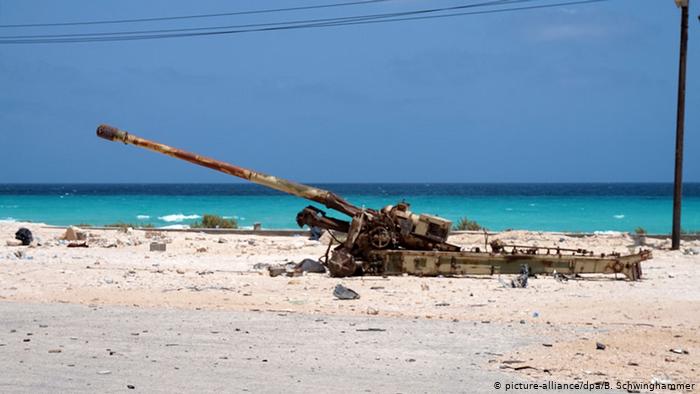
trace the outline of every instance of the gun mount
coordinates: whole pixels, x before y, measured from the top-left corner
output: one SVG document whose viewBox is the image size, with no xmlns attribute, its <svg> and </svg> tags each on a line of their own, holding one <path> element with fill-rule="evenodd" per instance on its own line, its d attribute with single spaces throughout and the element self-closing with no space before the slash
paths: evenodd
<svg viewBox="0 0 700 394">
<path fill-rule="evenodd" d="M 98 137 L 144 148 L 244 179 L 285 193 L 316 202 L 350 217 L 350 221 L 327 216 L 324 211 L 314 206 L 308 206 L 297 214 L 296 221 L 300 227 L 307 226 L 346 233 L 346 238 L 334 248 L 324 262 L 332 276 L 341 277 L 364 273 L 382 275 L 411 274 L 424 276 L 507 273 L 517 273 L 522 262 L 533 266 L 532 273 L 550 273 L 554 271 L 571 274 L 588 273 L 622 273 L 634 281 L 641 276 L 641 261 L 651 258 L 651 253 L 647 251 L 627 256 L 614 255 L 596 257 L 575 251 L 570 255 L 537 253 L 536 248 L 518 251 L 515 246 L 509 255 L 500 244 L 492 245 L 491 253 L 484 251 L 465 252 L 458 246 L 447 242 L 452 225 L 450 220 L 426 214 L 417 214 L 410 211 L 410 205 L 404 201 L 377 210 L 357 207 L 332 192 L 294 182 L 248 169 L 145 139 L 108 125 L 100 125 L 96 132 Z"/>
<path fill-rule="evenodd" d="M 367 261 L 370 257 L 370 252 L 378 250 L 408 249 L 415 250 L 459 251 L 460 247 L 446 243 L 452 225 L 451 221 L 430 215 L 412 213 L 409 209 L 409 204 L 402 202 L 379 210 L 360 208 L 351 204 L 332 192 L 301 184 L 244 168 L 145 139 L 108 125 L 100 125 L 97 129 L 97 135 L 102 138 L 144 148 L 241 178 L 279 191 L 313 201 L 349 216 L 351 221 L 328 217 L 325 212 L 313 206 L 308 206 L 297 214 L 296 221 L 299 226 L 316 226 L 324 229 L 342 232 L 347 234 L 346 240 L 335 248 L 326 263 L 332 276 L 350 276 L 361 270 L 362 266 L 358 261 Z"/>
</svg>

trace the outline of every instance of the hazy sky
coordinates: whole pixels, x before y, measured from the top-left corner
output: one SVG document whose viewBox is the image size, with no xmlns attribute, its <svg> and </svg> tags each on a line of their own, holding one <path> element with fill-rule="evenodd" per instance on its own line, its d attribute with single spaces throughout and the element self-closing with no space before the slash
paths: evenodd
<svg viewBox="0 0 700 394">
<path fill-rule="evenodd" d="M 530 11 L 382 24 L 145 41 L 38 45 L 0 45 L 0 182 L 226 182 L 231 178 L 160 155 L 98 139 L 93 133 L 97 124 L 108 123 L 142 136 L 289 179 L 322 182 L 505 182 L 672 181 L 675 126 L 680 12 L 671 0 L 615 0 L 601 3 Z M 347 0 L 186 1 L 0 0 L 0 25 L 185 15 L 340 2 Z M 374 13 L 473 3 L 477 0 L 445 1 L 396 0 L 377 4 L 329 9 L 144 24 L 42 28 L 0 28 L 1 36 L 133 30 L 241 24 Z M 688 67 L 685 180 L 700 182 L 700 24 L 697 19 L 700 1 L 691 1 Z"/>
</svg>

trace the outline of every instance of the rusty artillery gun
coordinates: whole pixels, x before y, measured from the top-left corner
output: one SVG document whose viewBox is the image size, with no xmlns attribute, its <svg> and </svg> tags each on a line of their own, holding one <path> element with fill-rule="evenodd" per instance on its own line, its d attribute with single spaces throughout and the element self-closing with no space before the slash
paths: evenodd
<svg viewBox="0 0 700 394">
<path fill-rule="evenodd" d="M 346 234 L 345 239 L 327 253 L 324 263 L 332 276 L 342 277 L 360 274 L 388 275 L 409 274 L 424 276 L 450 275 L 509 274 L 520 273 L 522 265 L 527 265 L 530 273 L 557 273 L 564 274 L 597 273 L 623 273 L 628 279 L 637 280 L 641 275 L 641 261 L 651 258 L 649 250 L 626 256 L 617 254 L 603 255 L 593 255 L 590 251 L 506 245 L 497 241 L 490 242 L 491 252 L 478 250 L 462 251 L 461 247 L 447 242 L 452 225 L 450 220 L 431 215 L 412 213 L 408 203 L 402 201 L 378 210 L 358 207 L 331 192 L 261 173 L 145 139 L 108 125 L 100 125 L 97 129 L 97 136 L 112 141 L 116 141 L 144 148 L 241 178 L 282 192 L 313 201 L 348 216 L 350 221 L 327 216 L 323 210 L 311 205 L 297 213 L 296 221 L 299 226 L 316 227 Z"/>
</svg>

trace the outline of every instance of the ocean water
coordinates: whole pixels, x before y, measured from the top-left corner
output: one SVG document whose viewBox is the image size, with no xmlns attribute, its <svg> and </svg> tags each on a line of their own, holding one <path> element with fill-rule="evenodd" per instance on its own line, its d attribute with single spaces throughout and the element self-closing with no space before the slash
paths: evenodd
<svg viewBox="0 0 700 394">
<path fill-rule="evenodd" d="M 631 231 L 641 226 L 651 233 L 670 233 L 672 208 L 672 185 L 659 183 L 585 184 L 422 184 L 318 184 L 314 186 L 334 191 L 356 205 L 377 208 L 403 200 L 409 202 L 415 212 L 435 214 L 455 221 L 465 216 L 492 230 L 517 229 L 582 232 L 603 231 Z M 0 220 L 32 221 L 56 225 L 85 224 L 102 225 L 120 222 L 139 224 L 152 224 L 157 227 L 186 226 L 206 213 L 235 218 L 243 228 L 258 222 L 268 229 L 296 228 L 295 214 L 311 202 L 252 184 L 0 184 Z M 684 184 L 684 198 L 682 214 L 683 230 L 700 231 L 700 183 Z M 340 217 L 344 215 L 330 211 L 330 215 Z"/>
</svg>

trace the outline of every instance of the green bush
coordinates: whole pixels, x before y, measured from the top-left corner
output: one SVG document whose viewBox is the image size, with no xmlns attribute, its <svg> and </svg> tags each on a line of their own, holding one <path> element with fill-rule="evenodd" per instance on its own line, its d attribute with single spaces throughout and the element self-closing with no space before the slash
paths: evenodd
<svg viewBox="0 0 700 394">
<path fill-rule="evenodd" d="M 478 223 L 476 221 L 470 220 L 466 217 L 462 217 L 458 222 L 453 225 L 454 230 L 462 231 L 466 230 L 471 231 L 477 231 L 485 229 Z"/>
<path fill-rule="evenodd" d="M 216 215 L 208 214 L 204 214 L 201 222 L 197 221 L 192 224 L 190 228 L 223 228 L 234 229 L 238 228 L 237 220 L 233 219 L 225 219 L 220 216 Z"/>
<path fill-rule="evenodd" d="M 642 227 L 638 227 L 633 231 L 638 235 L 645 235 L 647 234 L 647 230 Z"/>
</svg>

